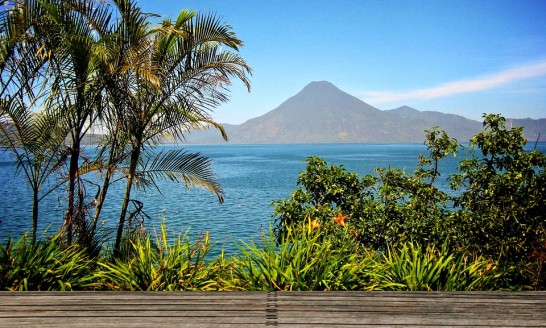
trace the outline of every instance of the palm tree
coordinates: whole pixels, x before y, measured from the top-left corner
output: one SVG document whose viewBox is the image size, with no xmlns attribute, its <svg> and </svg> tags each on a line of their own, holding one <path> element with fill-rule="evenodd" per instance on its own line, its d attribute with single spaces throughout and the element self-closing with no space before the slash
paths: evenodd
<svg viewBox="0 0 546 328">
<path fill-rule="evenodd" d="M 85 189 L 80 176 L 93 165 L 81 168 L 82 141 L 88 131 L 102 114 L 104 107 L 104 81 L 101 77 L 104 72 L 104 62 L 108 60 L 110 53 L 109 46 L 114 38 L 112 31 L 114 8 L 109 2 L 98 0 L 17 0 L 12 2 L 2 14 L 4 18 L 2 52 L 3 58 L 14 58 L 17 48 L 25 48 L 27 56 L 19 56 L 19 62 L 11 66 L 13 74 L 32 76 L 34 74 L 39 76 L 37 80 L 40 84 L 42 98 L 34 105 L 62 115 L 62 121 L 66 129 L 68 170 L 67 181 L 68 206 L 63 225 L 68 241 L 72 242 L 74 229 L 81 234 L 87 233 L 83 198 Z M 25 84 L 20 89 L 24 91 L 21 100 L 26 101 L 33 98 Z M 5 80 L 6 95 L 16 95 L 7 88 L 15 82 L 12 77 Z M 3 60 L 0 64 L 4 66 L 9 62 Z"/>
<path fill-rule="evenodd" d="M 102 96 L 103 90 L 97 69 L 104 56 L 103 40 L 98 37 L 105 35 L 110 25 L 111 7 L 102 1 L 89 1 L 73 0 L 65 1 L 51 0 L 44 4 L 46 19 L 51 20 L 53 27 L 47 33 L 48 42 L 44 46 L 49 47 L 54 53 L 50 60 L 51 75 L 55 80 L 46 103 L 49 108 L 59 108 L 65 115 L 65 121 L 70 130 L 68 135 L 70 154 L 68 172 L 68 206 L 64 224 L 68 241 L 71 242 L 74 229 L 74 220 L 81 233 L 85 233 L 85 214 L 83 206 L 84 190 L 79 172 L 82 139 L 95 122 L 103 107 Z"/>
<path fill-rule="evenodd" d="M 50 176 L 61 168 L 66 155 L 63 145 L 64 141 L 62 126 L 58 120 L 58 116 L 43 113 L 37 114 L 27 109 L 24 104 L 14 101 L 10 105 L 4 104 L 0 110 L 0 146 L 8 148 L 16 159 L 16 172 L 22 172 L 32 191 L 33 200 L 32 207 L 32 238 L 33 244 L 36 240 L 39 211 L 38 205 L 43 198 L 60 186 L 60 184 L 50 181 Z M 49 186 L 49 189 L 42 193 L 43 186 Z"/>
<path fill-rule="evenodd" d="M 32 189 L 32 242 L 36 242 L 37 227 L 39 215 L 39 202 L 48 194 L 56 189 L 59 185 L 50 181 L 50 176 L 62 166 L 65 156 L 63 144 L 66 133 L 63 129 L 62 117 L 53 110 L 41 111 L 40 106 L 46 95 L 48 80 L 44 74 L 47 69 L 47 55 L 41 53 L 40 45 L 37 41 L 39 37 L 34 30 L 30 29 L 29 18 L 37 16 L 40 12 L 40 6 L 27 5 L 23 11 L 20 7 L 6 9 L 0 13 L 0 79 L 1 83 L 0 96 L 0 145 L 10 151 L 16 160 L 16 172 L 22 173 Z M 45 191 L 41 190 L 46 185 L 50 188 Z"/>
<path fill-rule="evenodd" d="M 226 138 L 223 128 L 211 119 L 209 111 L 228 99 L 226 91 L 232 77 L 238 78 L 251 90 L 247 76 L 251 71 L 248 65 L 237 53 L 242 43 L 235 35 L 230 28 L 213 15 L 200 15 L 190 11 L 181 11 L 176 21 L 165 20 L 158 27 L 138 29 L 139 37 L 131 35 L 129 40 L 138 46 L 138 55 L 133 63 L 128 64 L 129 69 L 120 79 L 126 93 L 122 102 L 114 103 L 115 123 L 121 131 L 125 131 L 128 145 L 128 162 L 126 187 L 119 221 L 114 249 L 119 251 L 133 184 L 144 177 L 153 179 L 165 177 L 191 185 L 209 189 L 218 196 L 219 201 L 223 202 L 222 191 L 209 168 L 210 162 L 199 154 L 191 154 L 177 151 L 148 155 L 142 161 L 142 154 L 148 146 L 169 135 L 175 138 L 182 138 L 187 131 L 211 125 L 219 129 Z M 138 17 L 139 11 L 128 5 L 127 10 L 133 10 Z M 149 72 L 146 78 L 142 78 L 142 72 Z M 152 163 L 147 166 L 138 163 Z"/>
<path fill-rule="evenodd" d="M 157 84 L 157 79 L 146 65 L 141 56 L 142 52 L 148 47 L 149 19 L 154 14 L 143 14 L 137 6 L 130 0 L 115 0 L 114 4 L 119 17 L 112 28 L 110 34 L 103 38 L 109 55 L 99 68 L 101 72 L 100 77 L 105 87 L 105 103 L 107 107 L 100 115 L 98 123 L 106 133 L 104 137 L 103 144 L 98 155 L 97 169 L 105 172 L 102 186 L 96 200 L 96 207 L 90 232 L 92 235 L 96 228 L 104 203 L 110 185 L 118 180 L 112 180 L 116 172 L 125 172 L 123 165 L 128 155 L 128 136 L 122 125 L 126 109 L 130 107 L 127 96 L 131 87 L 131 79 L 142 79 Z"/>
<path fill-rule="evenodd" d="M 21 0 L 13 2 L 3 18 L 0 68 L 2 72 L 1 102 L 3 119 L 3 129 L 6 142 L 31 149 L 41 149 L 39 153 L 46 155 L 43 159 L 35 153 L 25 156 L 42 164 L 35 167 L 48 176 L 67 159 L 68 207 L 63 226 L 69 243 L 75 230 L 81 235 L 86 232 L 85 214 L 82 207 L 84 191 L 81 175 L 103 165 L 107 173 L 98 197 L 98 204 L 91 230 L 93 234 L 111 180 L 116 171 L 123 173 L 127 180 L 115 245 L 118 251 L 124 227 L 132 186 L 153 186 L 158 178 L 166 178 L 211 190 L 222 203 L 222 191 L 210 169 L 210 162 L 206 157 L 177 150 L 155 153 L 147 149 L 164 137 L 182 138 L 187 131 L 212 126 L 219 129 L 226 139 L 225 130 L 210 117 L 210 111 L 228 99 L 227 92 L 232 78 L 238 78 L 250 90 L 248 78 L 250 68 L 237 52 L 242 43 L 228 26 L 213 15 L 200 15 L 190 11 L 182 11 L 175 21 L 167 20 L 155 27 L 150 27 L 150 15 L 143 14 L 132 0 L 113 0 L 109 2 L 98 0 Z M 82 140 L 91 127 L 99 122 L 108 133 L 102 153 L 108 154 L 103 162 L 80 164 Z M 37 137 L 41 133 L 40 137 L 53 136 L 51 143 Z M 30 107 L 44 115 L 30 115 Z M 62 153 L 63 139 L 68 143 Z M 39 89 L 39 96 L 33 94 Z M 18 139 L 11 138 L 18 133 Z"/>
</svg>

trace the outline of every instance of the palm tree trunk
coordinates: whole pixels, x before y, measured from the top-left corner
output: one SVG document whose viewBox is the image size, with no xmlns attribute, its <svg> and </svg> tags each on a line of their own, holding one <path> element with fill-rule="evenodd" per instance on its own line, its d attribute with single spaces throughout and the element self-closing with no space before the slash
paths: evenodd
<svg viewBox="0 0 546 328">
<path fill-rule="evenodd" d="M 110 144 L 110 149 L 109 156 L 107 164 L 108 165 L 106 175 L 103 182 L 103 186 L 97 202 L 91 230 L 91 235 L 95 235 L 96 228 L 110 184 L 110 181 L 118 165 L 123 147 L 119 144 L 118 136 L 120 128 L 120 124 L 118 123 L 115 128 L 113 132 L 111 132 L 112 140 Z"/>
<path fill-rule="evenodd" d="M 64 228 L 66 230 L 67 240 L 68 244 L 72 243 L 73 235 L 74 205 L 76 180 L 79 164 L 80 145 L 80 141 L 77 136 L 74 141 L 72 146 L 70 162 L 69 171 L 69 177 L 68 200 L 68 207 L 67 212 L 65 217 Z"/>
<path fill-rule="evenodd" d="M 32 223 L 32 244 L 34 245 L 36 242 L 37 231 L 38 215 L 38 210 L 39 199 L 38 194 L 39 190 L 35 189 L 33 191 L 33 202 Z"/>
<path fill-rule="evenodd" d="M 139 145 L 134 147 L 131 153 L 130 167 L 128 174 L 126 187 L 120 218 L 117 230 L 117 234 L 114 249 L 114 253 L 115 255 L 119 254 L 122 235 L 126 216 L 128 206 L 130 199 L 130 195 L 136 169 L 140 155 L 141 147 Z"/>
<path fill-rule="evenodd" d="M 96 228 L 101 212 L 104 202 L 105 198 L 107 194 L 111 176 L 112 176 L 113 172 L 109 167 L 103 182 L 103 186 L 100 193 L 99 197 L 96 201 L 96 208 L 95 213 L 93 219 L 90 235 L 93 236 L 95 233 Z"/>
<path fill-rule="evenodd" d="M 93 236 L 95 234 L 96 228 L 103 206 L 109 187 L 111 178 L 115 171 L 115 166 L 117 166 L 117 160 L 114 164 L 117 150 L 116 142 L 114 141 L 111 147 L 109 156 L 107 172 L 103 182 L 103 186 L 100 193 L 99 197 L 97 201 L 96 208 L 94 216 L 90 234 Z"/>
</svg>

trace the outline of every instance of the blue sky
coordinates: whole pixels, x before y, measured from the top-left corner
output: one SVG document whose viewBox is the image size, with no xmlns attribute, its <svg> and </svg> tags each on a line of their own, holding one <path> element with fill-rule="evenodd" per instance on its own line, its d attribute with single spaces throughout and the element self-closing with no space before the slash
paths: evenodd
<svg viewBox="0 0 546 328">
<path fill-rule="evenodd" d="M 421 110 L 431 110 L 462 115 L 479 121 L 483 112 L 493 112 L 516 118 L 546 118 L 546 1 L 521 0 L 517 1 L 485 0 L 434 1 L 298 0 L 289 1 L 231 0 L 199 0 L 191 1 L 157 0 L 139 0 L 142 10 L 173 17 L 182 9 L 191 9 L 216 14 L 233 27 L 238 37 L 246 43 L 240 53 L 253 69 L 251 94 L 247 92 L 241 83 L 233 83 L 230 102 L 216 109 L 213 115 L 218 122 L 238 124 L 272 110 L 312 81 L 329 80 L 341 89 L 382 110 L 392 109 L 405 105 Z"/>
</svg>

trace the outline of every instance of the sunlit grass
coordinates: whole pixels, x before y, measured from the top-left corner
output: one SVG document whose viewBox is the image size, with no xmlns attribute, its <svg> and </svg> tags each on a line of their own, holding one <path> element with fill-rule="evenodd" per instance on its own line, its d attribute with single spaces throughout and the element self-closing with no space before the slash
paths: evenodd
<svg viewBox="0 0 546 328">
<path fill-rule="evenodd" d="M 166 226 L 162 222 L 160 233 L 156 234 L 154 239 L 149 235 L 133 240 L 129 240 L 128 255 L 109 261 L 102 260 L 98 262 L 100 269 L 94 274 L 100 282 L 96 287 L 113 290 L 127 290 L 131 291 L 138 290 L 152 291 L 163 290 L 171 291 L 180 290 L 227 290 L 235 288 L 230 282 L 222 277 L 222 271 L 229 270 L 230 266 L 222 256 L 210 261 L 205 261 L 212 247 L 208 233 L 191 242 L 187 234 L 179 234 L 175 243 L 168 243 L 169 238 Z"/>
<path fill-rule="evenodd" d="M 320 229 L 311 221 L 298 226 L 288 228 L 282 241 L 279 245 L 272 229 L 269 230 L 269 234 L 263 236 L 261 243 L 240 244 L 242 256 L 236 258 L 236 271 L 240 280 L 247 283 L 247 288 L 251 290 L 284 291 L 334 290 L 346 290 L 351 289 L 357 285 L 354 265 L 359 267 L 365 265 L 367 257 L 355 252 L 354 244 L 349 236 L 343 244 L 336 241 L 336 237 L 331 235 L 323 235 Z"/>
</svg>

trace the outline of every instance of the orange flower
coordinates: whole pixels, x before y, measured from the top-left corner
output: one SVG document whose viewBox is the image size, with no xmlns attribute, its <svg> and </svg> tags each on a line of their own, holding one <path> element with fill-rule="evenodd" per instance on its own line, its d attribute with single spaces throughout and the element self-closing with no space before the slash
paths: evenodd
<svg viewBox="0 0 546 328">
<path fill-rule="evenodd" d="M 319 224 L 318 220 L 315 219 L 315 220 L 310 221 L 310 229 L 316 229 L 320 228 L 320 224 Z"/>
<path fill-rule="evenodd" d="M 332 218 L 336 221 L 335 222 L 342 226 L 345 226 L 346 224 L 345 220 L 346 221 L 348 217 L 349 216 L 343 215 L 340 211 L 337 216 L 338 217 Z"/>
</svg>

